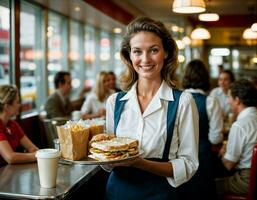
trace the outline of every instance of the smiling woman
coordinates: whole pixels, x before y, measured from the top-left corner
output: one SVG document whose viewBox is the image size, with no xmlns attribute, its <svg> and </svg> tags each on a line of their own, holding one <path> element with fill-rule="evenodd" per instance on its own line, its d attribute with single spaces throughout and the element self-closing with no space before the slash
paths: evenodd
<svg viewBox="0 0 257 200">
<path fill-rule="evenodd" d="M 150 196 L 154 199 L 176 199 L 176 191 L 173 187 L 177 187 L 190 179 L 196 171 L 198 164 L 197 151 L 198 153 L 198 117 L 195 103 L 191 95 L 180 91 L 176 89 L 175 80 L 175 72 L 177 65 L 177 47 L 169 32 L 161 22 L 145 17 L 134 19 L 128 26 L 121 45 L 121 57 L 126 66 L 126 73 L 122 76 L 121 81 L 123 89 L 128 92 L 122 92 L 111 95 L 107 101 L 106 108 L 106 128 L 107 132 L 113 132 L 119 137 L 128 137 L 139 141 L 140 147 L 144 152 L 142 156 L 129 161 L 124 161 L 120 163 L 115 163 L 105 169 L 114 167 L 107 184 L 106 199 L 146 199 Z"/>
<path fill-rule="evenodd" d="M 24 133 L 18 123 L 11 119 L 13 117 L 18 114 L 20 106 L 20 101 L 17 88 L 11 85 L 2 85 L 0 88 L 0 166 L 4 165 L 8 163 L 10 164 L 21 163 L 31 162 L 36 160 L 35 156 L 35 152 L 38 148 L 34 145 Z M 19 153 L 14 151 L 21 145 L 28 153 Z"/>
</svg>

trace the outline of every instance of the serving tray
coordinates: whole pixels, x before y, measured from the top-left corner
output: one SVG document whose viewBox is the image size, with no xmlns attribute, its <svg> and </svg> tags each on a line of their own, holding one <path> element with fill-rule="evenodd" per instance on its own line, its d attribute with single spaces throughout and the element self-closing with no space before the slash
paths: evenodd
<svg viewBox="0 0 257 200">
<path fill-rule="evenodd" d="M 81 160 L 75 161 L 62 158 L 61 157 L 59 163 L 64 164 L 72 164 L 89 165 L 99 165 L 110 164 L 126 161 L 134 159 L 142 155 L 144 152 L 143 150 L 139 150 L 139 153 L 135 155 L 120 159 L 107 161 L 99 161 L 89 157 L 87 157 Z"/>
</svg>

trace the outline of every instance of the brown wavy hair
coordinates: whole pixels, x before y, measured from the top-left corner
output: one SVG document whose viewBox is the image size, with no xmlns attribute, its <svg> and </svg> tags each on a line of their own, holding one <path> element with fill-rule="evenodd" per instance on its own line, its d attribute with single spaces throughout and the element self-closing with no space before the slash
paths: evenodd
<svg viewBox="0 0 257 200">
<path fill-rule="evenodd" d="M 171 35 L 162 22 L 153 20 L 153 19 L 146 17 L 140 17 L 132 21 L 127 27 L 126 32 L 122 40 L 120 54 L 122 60 L 126 66 L 126 71 L 122 74 L 120 80 L 122 90 L 128 91 L 132 86 L 138 79 L 138 75 L 134 69 L 130 57 L 131 48 L 130 43 L 131 38 L 136 34 L 140 32 L 150 32 L 155 34 L 161 39 L 164 50 L 166 52 L 167 56 L 164 61 L 163 67 L 161 71 L 161 76 L 167 83 L 171 88 L 176 88 L 177 80 L 175 73 L 178 65 L 178 49 L 175 40 L 171 36 Z"/>
<path fill-rule="evenodd" d="M 191 61 L 186 65 L 183 79 L 182 83 L 182 87 L 185 89 L 191 88 L 196 89 L 201 89 L 205 91 L 208 91 L 210 88 L 210 77 L 209 72 L 207 67 L 204 63 L 203 61 L 196 59 Z"/>
</svg>

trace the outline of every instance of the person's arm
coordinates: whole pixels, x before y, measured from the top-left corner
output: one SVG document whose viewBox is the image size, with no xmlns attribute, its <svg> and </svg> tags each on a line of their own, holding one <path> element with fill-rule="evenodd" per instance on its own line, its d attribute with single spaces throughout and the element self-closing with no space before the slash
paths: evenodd
<svg viewBox="0 0 257 200">
<path fill-rule="evenodd" d="M 31 153 L 24 153 L 14 152 L 9 143 L 7 140 L 3 140 L 1 141 L 0 142 L 0 153 L 1 155 L 8 164 L 12 164 L 23 163 L 33 162 L 36 161 L 35 152 Z"/>
<path fill-rule="evenodd" d="M 21 144 L 28 152 L 33 153 L 31 152 L 36 152 L 38 149 L 38 147 L 32 143 L 32 141 L 25 135 L 24 135 L 20 142 L 21 142 Z"/>
<path fill-rule="evenodd" d="M 223 133 L 222 135 L 223 127 L 223 123 L 222 110 L 219 104 L 217 99 L 212 97 L 208 96 L 206 101 L 206 105 L 209 122 L 209 132 L 208 136 L 209 140 L 212 144 L 218 144 L 222 142 L 223 138 Z"/>
<path fill-rule="evenodd" d="M 99 109 L 97 112 L 90 114 L 85 114 L 87 113 L 83 114 L 82 113 L 82 117 L 85 121 L 87 119 L 91 119 L 95 118 L 104 117 L 106 113 L 106 111 L 103 107 L 103 109 Z"/>
<path fill-rule="evenodd" d="M 234 169 L 240 160 L 241 156 L 244 146 L 244 140 L 242 135 L 244 135 L 243 132 L 244 132 L 240 127 L 235 124 L 233 124 L 230 130 L 228 139 L 227 143 L 224 144 L 222 150 L 221 149 L 220 153 L 222 157 L 221 159 L 224 166 L 229 170 L 230 170 Z"/>
<path fill-rule="evenodd" d="M 114 167 L 119 166 L 131 166 L 153 173 L 160 176 L 167 177 L 171 177 L 173 176 L 173 172 L 172 163 L 170 162 L 160 162 L 147 160 L 139 157 L 133 160 L 125 161 L 127 162 L 122 162 L 114 164 L 108 165 L 108 168 L 111 169 Z"/>
<path fill-rule="evenodd" d="M 178 149 L 177 154 L 176 152 L 177 157 L 171 161 L 173 169 L 173 177 L 167 179 L 172 186 L 176 187 L 189 180 L 196 172 L 199 165 L 198 155 L 199 143 L 199 117 L 196 105 L 194 100 L 191 94 L 184 92 L 181 95 L 179 108 L 177 112 L 178 122 L 177 129 L 178 133 Z M 172 150 L 172 145 L 171 148 Z"/>
<path fill-rule="evenodd" d="M 237 163 L 231 161 L 226 159 L 227 158 L 222 157 L 222 161 L 223 165 L 227 168 L 225 169 L 231 170 L 235 168 L 237 164 Z"/>
</svg>

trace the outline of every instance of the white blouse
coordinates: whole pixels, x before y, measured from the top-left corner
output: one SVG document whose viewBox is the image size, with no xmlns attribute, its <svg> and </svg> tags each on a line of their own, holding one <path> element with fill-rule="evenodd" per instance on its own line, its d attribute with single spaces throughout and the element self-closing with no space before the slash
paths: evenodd
<svg viewBox="0 0 257 200">
<path fill-rule="evenodd" d="M 103 102 L 99 101 L 97 96 L 95 92 L 90 92 L 92 93 L 89 93 L 84 102 L 81 108 L 82 115 L 83 114 L 90 114 L 95 113 L 99 111 L 99 109 L 105 109 L 105 101 Z"/>
<path fill-rule="evenodd" d="M 222 142 L 223 138 L 223 132 L 222 134 L 223 128 L 223 121 L 222 110 L 216 98 L 211 96 L 207 96 L 206 101 L 206 109 L 209 122 L 209 130 L 208 137 L 209 141 L 213 144 L 217 144 L 221 142 Z M 199 93 L 205 95 L 206 95 L 204 91 L 200 89 L 193 89 L 192 88 L 184 90 L 191 93 Z"/>
<path fill-rule="evenodd" d="M 162 158 L 163 153 L 166 140 L 167 132 L 166 128 L 167 122 L 167 115 L 168 101 L 174 101 L 172 90 L 164 81 L 142 115 L 138 102 L 136 89 L 137 83 L 135 83 L 131 89 L 121 100 L 127 100 L 116 131 L 116 135 L 119 136 L 129 137 L 140 140 L 139 141 L 140 148 L 144 150 L 143 158 Z M 172 163 L 173 169 L 173 177 L 167 177 L 168 182 L 174 187 L 178 186 L 189 180 L 195 173 L 198 167 L 198 161 L 199 121 L 198 114 L 195 102 L 191 94 L 183 92 L 180 98 L 177 113 L 169 155 L 170 162 Z M 106 106 L 107 113 L 106 118 L 106 126 L 107 132 L 114 132 L 114 107 L 117 94 L 113 94 L 108 98 Z"/>
</svg>

